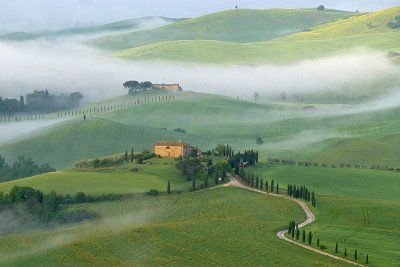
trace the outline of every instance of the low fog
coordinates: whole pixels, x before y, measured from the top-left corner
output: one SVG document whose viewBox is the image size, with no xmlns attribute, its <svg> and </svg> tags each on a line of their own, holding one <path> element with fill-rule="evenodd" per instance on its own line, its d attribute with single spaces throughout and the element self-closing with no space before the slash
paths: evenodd
<svg viewBox="0 0 400 267">
<path fill-rule="evenodd" d="M 276 94 L 285 91 L 289 93 L 302 93 L 328 91 L 336 91 L 342 88 L 358 88 L 387 79 L 394 79 L 400 75 L 400 68 L 395 66 L 384 54 L 363 50 L 357 50 L 350 53 L 289 64 L 270 64 L 254 66 L 237 65 L 233 66 L 225 66 L 156 62 L 137 62 L 118 59 L 102 53 L 73 41 L 53 42 L 40 41 L 27 43 L 0 43 L 0 95 L 4 97 L 16 97 L 36 89 L 47 89 L 53 93 L 79 91 L 85 95 L 86 100 L 93 100 L 127 93 L 121 86 L 123 82 L 130 79 L 139 80 L 148 80 L 154 82 L 176 82 L 182 84 L 185 90 L 223 94 L 231 96 L 249 97 L 257 90 L 261 95 L 270 94 Z"/>
<path fill-rule="evenodd" d="M 57 118 L 59 119 L 46 120 L 24 121 L 20 122 L 0 123 L 0 146 L 10 141 L 13 141 L 19 138 L 25 137 L 27 133 L 31 133 L 50 126 L 54 125 L 67 119 L 63 119 Z"/>
</svg>

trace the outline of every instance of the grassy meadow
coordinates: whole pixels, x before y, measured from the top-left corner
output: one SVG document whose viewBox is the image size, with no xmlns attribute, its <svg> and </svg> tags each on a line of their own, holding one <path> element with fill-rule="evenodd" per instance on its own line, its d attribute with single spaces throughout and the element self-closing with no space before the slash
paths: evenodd
<svg viewBox="0 0 400 267">
<path fill-rule="evenodd" d="M 319 236 L 321 244 L 327 245 L 327 251 L 333 253 L 337 241 L 339 248 L 339 255 L 343 256 L 344 250 L 347 247 L 349 258 L 353 257 L 354 249 L 358 250 L 360 262 L 365 261 L 365 255 L 369 254 L 371 266 L 396 266 L 400 259 L 398 247 L 400 240 L 400 221 L 398 216 L 400 209 L 399 185 L 400 173 L 396 172 L 373 170 L 290 166 L 270 166 L 265 163 L 249 170 L 262 178 L 278 182 L 281 188 L 286 188 L 286 184 L 304 185 L 317 194 L 317 205 L 315 209 L 316 221 L 305 229 L 314 233 L 314 245 Z"/>
<path fill-rule="evenodd" d="M 170 159 L 152 158 L 144 162 L 144 164 L 130 163 L 121 166 L 105 168 L 73 169 L 51 173 L 20 179 L 8 182 L 0 183 L 0 191 L 7 192 L 14 186 L 29 186 L 40 190 L 45 193 L 49 193 L 53 191 L 63 195 L 74 195 L 79 192 L 83 192 L 88 195 L 96 196 L 104 194 L 121 194 L 142 193 L 154 189 L 162 192 L 166 191 L 168 179 L 171 181 L 171 190 L 176 191 L 183 191 L 191 187 L 191 182 L 185 181 L 182 176 L 175 167 L 175 159 Z M 132 172 L 132 168 L 137 168 L 137 171 Z"/>
<path fill-rule="evenodd" d="M 51 127 L 24 139 L 11 142 L 0 147 L 0 153 L 10 161 L 14 160 L 20 155 L 31 157 L 37 162 L 46 162 L 58 169 L 69 168 L 78 160 L 104 156 L 123 152 L 132 148 L 136 151 L 152 150 L 154 142 L 160 140 L 180 140 L 188 142 L 204 150 L 211 149 L 218 143 L 229 144 L 236 150 L 256 149 L 261 152 L 261 160 L 265 160 L 267 155 L 274 157 L 299 160 L 308 160 L 322 163 L 335 164 L 343 163 L 397 167 L 400 141 L 399 135 L 400 123 L 398 119 L 399 108 L 392 108 L 374 111 L 364 111 L 347 113 L 346 109 L 336 108 L 337 112 L 326 112 L 325 109 L 330 110 L 330 105 L 310 111 L 287 105 L 283 106 L 250 102 L 222 96 L 193 93 L 184 93 L 171 101 L 147 103 L 97 114 L 88 114 L 88 120 L 76 119 Z M 257 146 L 255 141 L 258 136 L 262 137 L 265 143 Z M 185 129 L 186 133 L 176 132 L 176 127 Z"/>
<path fill-rule="evenodd" d="M 232 40 L 225 40 L 221 38 L 203 38 L 197 39 L 185 38 L 170 40 L 159 40 L 138 46 L 133 44 L 126 47 L 121 47 L 110 42 L 110 47 L 115 47 L 114 55 L 120 57 L 133 60 L 160 60 L 205 63 L 230 64 L 258 64 L 268 62 L 290 62 L 344 53 L 352 49 L 356 51 L 363 49 L 377 50 L 386 53 L 400 50 L 400 37 L 398 29 L 390 29 L 386 26 L 387 22 L 392 21 L 399 12 L 400 6 L 365 14 L 362 14 L 320 25 L 307 30 L 267 40 L 250 40 L 245 43 L 239 43 Z"/>
<path fill-rule="evenodd" d="M 56 228 L 9 235 L 0 237 L 0 265 L 28 265 L 32 266 L 61 264 L 76 265 L 231 265 L 244 264 L 261 265 L 265 264 L 307 266 L 314 265 L 337 266 L 341 263 L 294 246 L 276 238 L 276 231 L 284 227 L 289 220 L 304 220 L 304 215 L 297 205 L 289 201 L 266 196 L 236 188 L 219 188 L 199 192 L 154 198 L 150 197 L 126 201 L 106 202 L 95 204 L 76 205 L 70 209 L 84 208 L 98 213 L 102 216 L 97 220 Z"/>
<path fill-rule="evenodd" d="M 206 15 L 197 18 L 189 19 L 162 27 L 149 30 L 122 34 L 117 36 L 103 37 L 90 42 L 93 46 L 110 51 L 121 50 L 160 42 L 182 40 L 214 40 L 241 43 L 264 41 L 276 38 L 292 32 L 297 32 L 319 24 L 353 16 L 358 14 L 356 13 L 331 10 L 324 12 L 320 12 L 310 9 L 270 9 L 266 10 L 244 9 L 229 10 Z"/>
</svg>

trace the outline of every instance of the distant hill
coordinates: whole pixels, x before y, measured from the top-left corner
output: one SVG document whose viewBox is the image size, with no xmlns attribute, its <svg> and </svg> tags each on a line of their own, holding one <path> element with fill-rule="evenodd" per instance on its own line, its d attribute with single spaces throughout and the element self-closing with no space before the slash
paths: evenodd
<svg viewBox="0 0 400 267">
<path fill-rule="evenodd" d="M 1 35 L 0 36 L 0 40 L 24 41 L 28 40 L 32 40 L 40 38 L 55 38 L 78 35 L 87 35 L 104 33 L 113 32 L 118 32 L 130 30 L 132 31 L 134 30 L 151 29 L 151 28 L 164 26 L 168 24 L 184 20 L 184 19 L 169 18 L 161 17 L 152 17 L 147 17 L 135 18 L 111 23 L 97 26 L 81 27 L 53 30 L 47 30 L 36 32 L 13 32 Z"/>
<path fill-rule="evenodd" d="M 342 52 L 347 52 L 351 49 L 361 47 L 383 51 L 388 54 L 393 51 L 400 52 L 400 29 L 391 29 L 387 27 L 387 22 L 394 20 L 395 15 L 400 14 L 400 6 L 361 15 L 317 26 L 306 31 L 286 35 L 266 42 L 236 43 L 224 41 L 206 40 L 189 40 L 167 41 L 127 49 L 116 52 L 115 55 L 123 58 L 137 60 L 159 60 L 210 63 L 235 64 L 239 63 L 254 64 L 269 62 L 288 62 L 319 57 Z"/>
<path fill-rule="evenodd" d="M 155 29 L 100 38 L 92 42 L 93 45 L 106 50 L 120 50 L 163 41 L 186 40 L 214 40 L 245 43 L 270 40 L 287 34 L 304 30 L 315 25 L 353 16 L 359 13 L 346 12 L 333 10 L 328 10 L 321 12 L 311 9 L 271 9 L 265 10 L 239 9 L 237 10 L 231 10 L 210 14 L 196 18 L 190 19 Z"/>
</svg>

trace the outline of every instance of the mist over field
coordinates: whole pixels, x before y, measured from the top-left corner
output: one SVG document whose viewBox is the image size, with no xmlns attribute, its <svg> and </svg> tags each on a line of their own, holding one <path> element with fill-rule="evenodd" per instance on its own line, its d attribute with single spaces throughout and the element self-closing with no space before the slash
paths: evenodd
<svg viewBox="0 0 400 267">
<path fill-rule="evenodd" d="M 336 91 L 351 88 L 355 90 L 362 89 L 367 85 L 399 78 L 400 68 L 391 62 L 384 54 L 361 49 L 338 55 L 286 64 L 243 65 L 225 66 L 159 62 L 137 62 L 118 59 L 83 45 L 74 38 L 60 41 L 49 42 L 45 40 L 25 43 L 0 43 L 0 95 L 4 97 L 16 97 L 37 89 L 47 89 L 54 93 L 81 91 L 85 96 L 85 100 L 93 100 L 125 94 L 126 90 L 121 85 L 124 81 L 133 79 L 141 81 L 148 80 L 155 83 L 180 83 L 185 90 L 191 90 L 201 92 L 222 94 L 231 96 L 250 97 L 256 91 L 263 95 L 277 94 L 283 91 L 290 93 L 308 93 L 313 92 Z"/>
</svg>

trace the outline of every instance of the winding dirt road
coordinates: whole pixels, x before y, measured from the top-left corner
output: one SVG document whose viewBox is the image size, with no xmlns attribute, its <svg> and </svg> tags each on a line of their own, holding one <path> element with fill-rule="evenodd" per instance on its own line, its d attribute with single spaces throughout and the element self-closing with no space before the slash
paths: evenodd
<svg viewBox="0 0 400 267">
<path fill-rule="evenodd" d="M 306 203 L 301 200 L 289 197 L 285 195 L 282 195 L 269 192 L 262 191 L 245 185 L 239 181 L 233 176 L 229 174 L 230 181 L 222 186 L 234 186 L 242 188 L 259 193 L 276 197 L 284 198 L 297 203 L 303 210 L 305 212 L 307 219 L 303 222 L 299 224 L 299 228 L 303 227 L 309 224 L 315 220 L 315 216 L 306 204 Z M 358 263 L 348 260 L 326 252 L 306 245 L 300 242 L 288 238 L 284 235 L 288 232 L 285 228 L 277 233 L 277 237 L 288 242 L 320 254 L 326 256 L 331 257 L 331 258 L 345 262 L 349 264 L 360 266 L 365 266 Z"/>
</svg>

